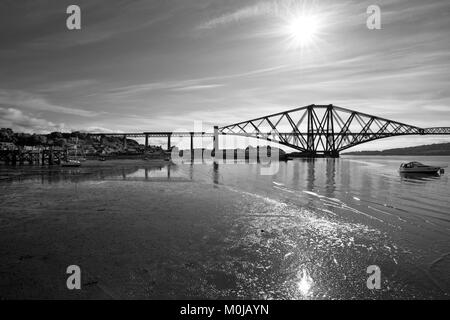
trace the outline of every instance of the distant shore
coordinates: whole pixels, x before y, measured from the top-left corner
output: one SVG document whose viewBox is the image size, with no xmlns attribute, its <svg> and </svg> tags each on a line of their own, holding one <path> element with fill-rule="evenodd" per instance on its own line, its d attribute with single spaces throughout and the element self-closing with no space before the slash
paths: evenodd
<svg viewBox="0 0 450 320">
<path fill-rule="evenodd" d="M 345 155 L 368 156 L 372 155 L 379 156 L 403 156 L 401 155 L 410 156 L 450 156 L 450 143 L 440 143 L 442 144 L 421 145 L 421 146 L 401 148 L 390 149 L 379 151 L 363 151 L 342 153 L 341 155 Z"/>
</svg>

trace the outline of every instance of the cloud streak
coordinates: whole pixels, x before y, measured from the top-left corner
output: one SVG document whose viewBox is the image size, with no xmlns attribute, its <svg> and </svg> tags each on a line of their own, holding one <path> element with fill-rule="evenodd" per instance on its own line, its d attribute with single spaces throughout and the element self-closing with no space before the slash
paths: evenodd
<svg viewBox="0 0 450 320">
<path fill-rule="evenodd" d="M 24 108 L 26 109 L 53 112 L 62 114 L 73 115 L 83 117 L 90 117 L 95 116 L 99 114 L 98 112 L 76 108 L 67 107 L 54 104 L 50 102 L 46 99 L 40 95 L 35 94 L 19 90 L 10 90 L 0 89 L 0 106 L 11 106 L 20 109 Z"/>
<path fill-rule="evenodd" d="M 208 20 L 197 26 L 198 30 L 210 30 L 258 18 L 277 18 L 281 20 L 286 20 L 287 18 L 296 14 L 296 12 L 308 15 L 312 14 L 316 16 L 321 16 L 330 25 L 335 25 L 344 23 L 352 25 L 358 24 L 361 25 L 365 22 L 363 14 L 367 7 L 360 3 L 352 3 L 348 1 L 337 3 L 329 1 L 319 2 L 312 0 L 274 0 L 272 1 L 260 1 L 254 4 L 234 9 Z"/>
<path fill-rule="evenodd" d="M 6 108 L 0 107 L 0 127 L 5 128 L 11 128 L 17 132 L 38 133 L 48 133 L 54 131 L 66 131 L 67 129 L 64 123 L 56 124 L 50 121 L 40 118 L 34 117 L 30 115 L 24 113 L 20 110 L 13 108 Z"/>
<path fill-rule="evenodd" d="M 177 80 L 161 82 L 156 82 L 140 84 L 115 88 L 108 91 L 107 94 L 114 96 L 126 96 L 160 90 L 181 91 L 192 91 L 212 89 L 226 86 L 215 82 L 246 77 L 258 76 L 266 74 L 272 74 L 288 70 L 289 66 L 287 65 L 278 65 L 280 66 L 256 69 L 250 71 L 239 73 L 217 76 L 206 77 L 186 80 Z"/>
<path fill-rule="evenodd" d="M 264 2 L 253 5 L 244 7 L 232 12 L 227 13 L 209 20 L 205 22 L 198 26 L 198 29 L 212 29 L 229 24 L 237 22 L 248 19 L 254 18 L 265 15 L 273 14 L 279 8 L 275 2 Z"/>
</svg>

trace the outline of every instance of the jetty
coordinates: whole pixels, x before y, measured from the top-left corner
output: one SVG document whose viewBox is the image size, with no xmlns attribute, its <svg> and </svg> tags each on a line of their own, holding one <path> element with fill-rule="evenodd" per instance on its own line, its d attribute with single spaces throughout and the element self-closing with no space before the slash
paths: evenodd
<svg viewBox="0 0 450 320">
<path fill-rule="evenodd" d="M 0 162 L 3 162 L 8 165 L 22 165 L 26 164 L 35 165 L 58 165 L 62 162 L 67 161 L 69 156 L 69 149 L 60 147 L 17 147 L 19 148 L 1 149 L 0 152 Z"/>
</svg>

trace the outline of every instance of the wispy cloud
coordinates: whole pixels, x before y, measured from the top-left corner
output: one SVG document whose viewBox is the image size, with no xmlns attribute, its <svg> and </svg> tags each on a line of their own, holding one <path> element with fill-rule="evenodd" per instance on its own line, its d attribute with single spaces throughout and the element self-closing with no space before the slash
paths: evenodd
<svg viewBox="0 0 450 320">
<path fill-rule="evenodd" d="M 360 3 L 351 3 L 347 1 L 339 3 L 331 2 L 317 2 L 313 0 L 274 0 L 270 1 L 261 1 L 254 4 L 238 8 L 232 10 L 210 19 L 200 24 L 196 29 L 204 30 L 213 29 L 230 25 L 248 20 L 264 17 L 268 17 L 284 19 L 295 14 L 295 12 L 317 15 L 322 16 L 330 25 L 344 22 L 352 24 L 357 23 L 361 25 L 365 22 L 364 17 L 366 6 Z M 360 14 L 355 15 L 354 12 L 359 12 Z"/>
<path fill-rule="evenodd" d="M 123 133 L 123 131 L 121 130 L 114 130 L 107 128 L 99 126 L 91 126 L 85 129 L 79 130 L 80 132 L 97 133 Z"/>
<path fill-rule="evenodd" d="M 63 106 L 51 103 L 41 95 L 27 92 L 19 90 L 10 90 L 0 89 L 0 106 L 7 107 L 11 107 L 19 109 L 23 109 L 23 108 L 36 111 L 46 111 L 58 113 L 63 114 L 74 115 L 84 117 L 90 117 L 95 116 L 99 114 L 98 112 L 76 108 Z"/>
<path fill-rule="evenodd" d="M 116 97 L 125 96 L 135 95 L 156 90 L 164 90 L 185 91 L 190 90 L 193 88 L 198 89 L 196 90 L 213 88 L 219 86 L 218 84 L 202 85 L 200 79 L 194 79 L 192 80 L 171 81 L 159 82 L 155 82 L 128 86 L 116 88 L 109 90 L 108 94 Z"/>
<path fill-rule="evenodd" d="M 278 9 L 277 2 L 262 2 L 254 5 L 244 7 L 228 13 L 222 15 L 209 20 L 205 22 L 198 26 L 199 29 L 212 29 L 224 25 L 241 21 L 242 20 L 253 18 L 274 13 Z"/>
<path fill-rule="evenodd" d="M 184 80 L 177 80 L 161 82 L 156 82 L 140 84 L 115 88 L 108 91 L 107 93 L 114 96 L 126 96 L 138 94 L 156 90 L 186 91 L 199 90 L 204 90 L 217 88 L 225 86 L 225 84 L 217 83 L 219 81 L 260 75 L 281 72 L 289 69 L 289 66 L 284 64 L 277 66 L 257 69 L 245 72 L 225 75 L 207 77 Z"/>
<path fill-rule="evenodd" d="M 34 12 L 29 11 L 28 16 L 33 18 L 21 21 L 24 25 L 36 28 L 44 21 L 55 26 L 46 34 L 38 33 L 38 36 L 21 43 L 25 48 L 37 50 L 44 49 L 57 49 L 72 48 L 77 46 L 90 45 L 107 41 L 124 35 L 131 32 L 138 32 L 143 29 L 150 28 L 155 24 L 162 22 L 172 17 L 172 11 L 162 12 L 159 10 L 163 5 L 155 1 L 138 0 L 105 1 L 103 0 L 79 0 L 77 4 L 81 7 L 82 19 L 82 29 L 78 32 L 68 32 L 63 23 L 64 5 L 47 7 L 47 11 L 44 15 L 39 9 L 43 1 L 35 1 L 34 7 Z M 133 19 L 127 18 L 133 14 Z M 117 12 L 121 13 L 119 16 Z"/>
<path fill-rule="evenodd" d="M 65 123 L 56 124 L 50 121 L 40 118 L 35 117 L 31 115 L 23 113 L 22 111 L 14 108 L 6 108 L 0 107 L 0 127 L 5 128 L 11 128 L 18 132 L 48 133 L 54 131 L 66 131 L 67 129 Z"/>
<path fill-rule="evenodd" d="M 72 91 L 75 89 L 84 89 L 88 87 L 91 87 L 98 84 L 98 81 L 91 79 L 77 79 L 75 80 L 61 81 L 54 83 L 38 85 L 36 89 L 37 93 L 60 93 L 64 91 Z"/>
<path fill-rule="evenodd" d="M 194 85 L 176 88 L 172 89 L 174 91 L 181 91 L 181 92 L 202 90 L 211 89 L 222 87 L 225 86 L 222 84 L 210 84 L 206 85 Z"/>
</svg>

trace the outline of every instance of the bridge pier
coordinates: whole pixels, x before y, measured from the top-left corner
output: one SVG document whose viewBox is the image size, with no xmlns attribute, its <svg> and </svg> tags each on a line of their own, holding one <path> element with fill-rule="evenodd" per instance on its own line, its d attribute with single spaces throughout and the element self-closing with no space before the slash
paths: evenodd
<svg viewBox="0 0 450 320">
<path fill-rule="evenodd" d="M 123 137 L 123 149 L 126 150 L 127 148 L 127 137 L 125 134 Z"/>
<path fill-rule="evenodd" d="M 168 144 L 167 150 L 170 151 L 171 149 L 171 134 L 168 134 L 168 139 L 167 146 Z"/>
<path fill-rule="evenodd" d="M 49 165 L 53 165 L 54 164 L 53 149 L 54 148 L 50 147 L 48 158 L 48 163 Z"/>
<path fill-rule="evenodd" d="M 214 126 L 214 130 L 213 143 L 214 147 L 213 148 L 214 156 L 217 156 L 219 151 L 219 130 L 218 126 Z"/>
<path fill-rule="evenodd" d="M 295 152 L 291 154 L 291 156 L 301 158 L 307 158 L 311 159 L 320 158 L 339 158 L 340 156 L 339 152 L 335 151 L 329 152 L 323 152 L 308 151 L 304 152 Z"/>
<path fill-rule="evenodd" d="M 190 134 L 190 146 L 191 158 L 194 158 L 194 134 L 192 131 Z"/>
<path fill-rule="evenodd" d="M 16 165 L 17 163 L 17 153 L 15 150 L 12 155 L 12 165 Z"/>
<path fill-rule="evenodd" d="M 337 151 L 326 151 L 328 152 L 324 152 L 324 157 L 327 158 L 339 158 L 340 156 L 339 152 Z"/>
<path fill-rule="evenodd" d="M 147 133 L 145 136 L 145 150 L 147 150 L 149 145 L 149 137 Z"/>
</svg>

